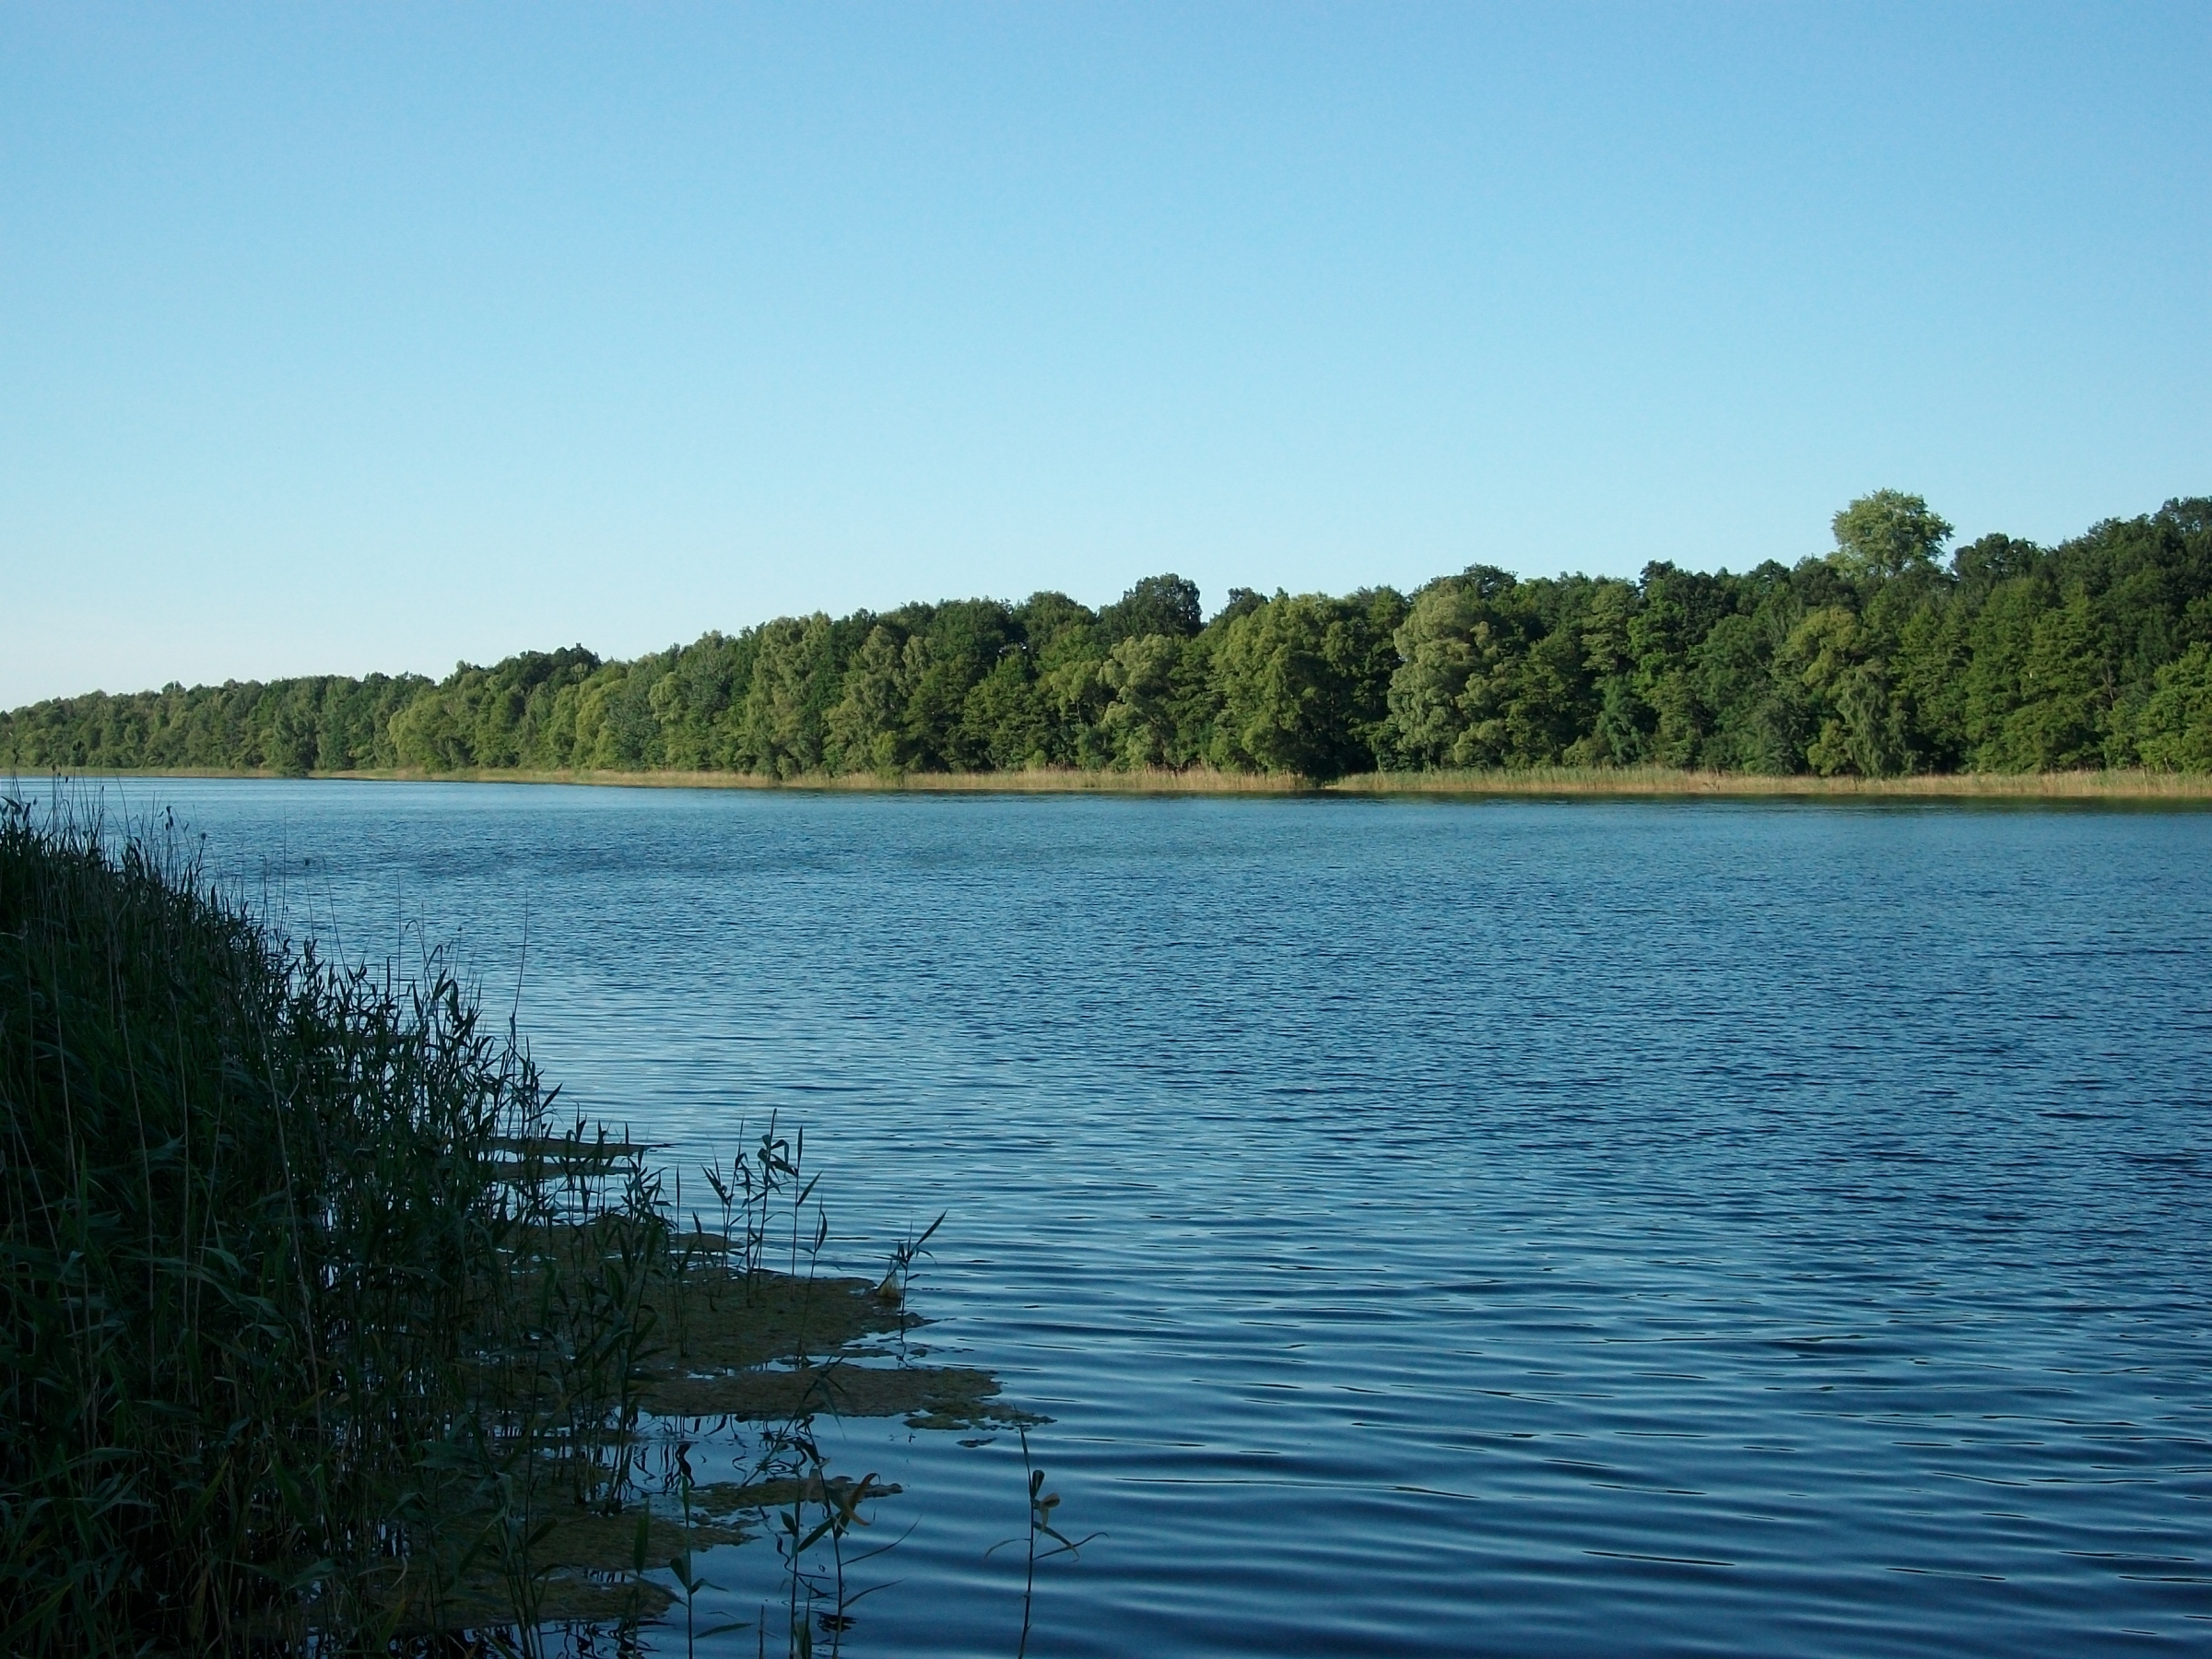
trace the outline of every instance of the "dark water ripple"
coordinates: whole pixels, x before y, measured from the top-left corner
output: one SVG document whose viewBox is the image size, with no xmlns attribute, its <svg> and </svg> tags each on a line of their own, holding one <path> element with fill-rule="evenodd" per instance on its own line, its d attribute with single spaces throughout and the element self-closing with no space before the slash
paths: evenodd
<svg viewBox="0 0 2212 1659">
<path fill-rule="evenodd" d="M 806 1124 L 845 1237 L 869 1246 L 943 1206 L 952 1213 L 924 1291 L 935 1349 L 984 1362 L 1056 1422 L 1036 1439 L 1070 1525 L 1107 1535 L 1044 1571 L 1033 1653 L 2065 1653 L 2179 1650 L 2212 1641 L 2212 815 L 1859 806 L 862 797 L 502 788 L 168 783 L 158 793 L 210 834 L 214 857 L 353 950 L 386 955 L 411 923 L 508 983 L 529 930 L 523 1015 L 542 1059 L 581 1103 L 694 1149 L 778 1111 Z M 982 1551 L 1023 1524 L 1018 1451 L 852 1425 L 839 1455 L 906 1482 L 912 1535 L 872 1571 L 900 1582 L 865 1603 L 854 1652 L 1009 1654 L 1018 1625 L 1019 1562 Z M 754 1548 L 712 1568 L 741 1614 L 765 1581 Z"/>
</svg>

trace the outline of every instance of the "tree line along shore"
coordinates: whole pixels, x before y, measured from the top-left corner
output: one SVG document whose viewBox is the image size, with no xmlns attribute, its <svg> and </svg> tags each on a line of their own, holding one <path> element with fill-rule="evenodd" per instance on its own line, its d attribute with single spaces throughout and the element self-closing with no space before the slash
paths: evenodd
<svg viewBox="0 0 2212 1659">
<path fill-rule="evenodd" d="M 1531 580 L 1478 565 L 1404 594 L 1382 586 L 1339 596 L 1235 590 L 1209 619 L 1194 585 L 1173 574 L 1147 578 L 1100 611 L 1056 593 L 779 619 L 626 661 L 606 661 L 579 646 L 426 677 L 324 677 L 56 699 L 0 715 L 0 770 L 544 776 L 689 774 L 759 781 L 1070 781 L 1226 789 L 1362 777 L 1374 786 L 1659 787 L 1673 773 L 1766 789 L 2096 771 L 2119 779 L 2212 773 L 2212 498 L 2182 499 L 2047 547 L 1995 533 L 1948 551 L 1953 531 L 1920 497 L 1882 489 L 1839 512 L 1830 553 L 1735 574 L 1650 563 L 1637 581 L 1572 575 Z"/>
</svg>

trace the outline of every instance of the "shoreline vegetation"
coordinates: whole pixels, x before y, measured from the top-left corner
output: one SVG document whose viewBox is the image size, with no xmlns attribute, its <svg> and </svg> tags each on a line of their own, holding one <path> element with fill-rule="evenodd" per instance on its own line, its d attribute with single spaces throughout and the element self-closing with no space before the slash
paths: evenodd
<svg viewBox="0 0 2212 1659">
<path fill-rule="evenodd" d="M 1953 529 L 1919 497 L 1880 489 L 1835 514 L 1831 552 L 1733 574 L 1649 563 L 1636 581 L 1573 575 L 1528 579 L 1481 564 L 1403 593 L 1379 586 L 1343 595 L 1238 590 L 1208 618 L 1195 585 L 1173 573 L 1147 578 L 1099 611 L 1056 592 L 778 619 L 625 661 L 604 660 L 581 645 L 424 676 L 319 677 L 57 699 L 0 714 L 0 773 L 171 771 L 720 782 L 739 774 L 814 787 L 1273 789 L 1340 783 L 1361 792 L 1715 794 L 1724 774 L 1729 793 L 1865 793 L 1864 783 L 1903 781 L 1904 793 L 2010 794 L 2010 787 L 1919 779 L 2084 773 L 2212 775 L 2212 498 L 2183 499 L 2049 547 L 1994 533 L 1947 552 Z M 2035 787 L 2030 794 L 2183 793 L 2124 782 Z"/>
<path fill-rule="evenodd" d="M 502 1034 L 434 956 L 415 977 L 332 963 L 277 936 L 203 879 L 173 826 L 119 837 L 61 803 L 0 802 L 0 1651 L 13 1654 L 547 1653 L 578 1632 L 665 1619 L 689 1636 L 710 1548 L 771 1539 L 785 1589 L 757 1621 L 783 1652 L 837 1652 L 859 1595 L 847 1535 L 899 1488 L 832 1473 L 812 1430 L 816 1415 L 904 1418 L 911 1427 L 1022 1431 L 1040 1419 L 1005 1406 L 986 1372 L 927 1363 L 906 1305 L 911 1274 L 935 1225 L 894 1245 L 880 1281 L 816 1271 L 830 1230 L 802 1140 L 771 1123 L 754 1146 L 706 1168 L 691 1204 L 628 1137 L 562 1117 L 511 1024 Z"/>
<path fill-rule="evenodd" d="M 71 779 L 182 778 L 561 785 L 623 788 L 973 794 L 986 794 L 1502 798 L 2065 800 L 2212 802 L 2212 773 L 2150 771 L 2139 768 L 2027 772 L 1941 772 L 1887 777 L 1732 772 L 1652 766 L 1612 768 L 1551 767 L 1361 773 L 1319 782 L 1293 774 L 1226 772 L 1206 768 L 1115 771 L 1041 768 L 1010 771 L 807 774 L 781 778 L 744 772 L 552 771 L 478 768 L 444 773 L 402 769 L 298 773 L 198 768 L 76 771 L 62 775 Z"/>
</svg>

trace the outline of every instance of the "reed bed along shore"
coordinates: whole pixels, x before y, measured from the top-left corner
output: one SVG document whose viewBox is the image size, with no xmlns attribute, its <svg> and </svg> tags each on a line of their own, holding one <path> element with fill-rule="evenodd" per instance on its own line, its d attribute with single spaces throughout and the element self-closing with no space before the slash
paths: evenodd
<svg viewBox="0 0 2212 1659">
<path fill-rule="evenodd" d="M 1004 793 L 1061 794 L 1281 794 L 1312 792 L 1312 782 L 1288 774 L 1260 775 L 1220 771 L 1206 768 L 1149 768 L 1123 771 L 1041 768 L 1007 771 L 801 774 L 782 779 L 761 774 L 712 771 L 525 771 L 485 769 L 460 772 L 357 771 L 327 775 L 359 779 L 569 783 L 628 787 L 774 790 L 855 793 L 906 792 L 953 794 Z"/>
<path fill-rule="evenodd" d="M 1008 771 L 808 774 L 782 779 L 759 774 L 691 771 L 532 771 L 485 769 L 441 772 L 390 771 L 312 773 L 312 777 L 388 782 L 469 782 L 625 787 L 970 794 L 1258 794 L 1422 795 L 1442 797 L 1552 797 L 2076 800 L 2212 803 L 2212 775 L 2128 769 L 2050 772 L 1933 773 L 1878 778 L 1723 772 L 1653 766 L 1371 772 L 1321 782 L 1292 775 L 1151 768 L 1117 771 L 1044 768 Z M 88 778 L 276 778 L 272 771 L 175 769 L 160 771 L 86 771 L 67 775 Z"/>
<path fill-rule="evenodd" d="M 906 1282 L 929 1232 L 894 1245 L 880 1281 L 817 1274 L 829 1227 L 800 1139 L 771 1124 L 754 1147 L 702 1171 L 712 1201 L 686 1205 L 638 1144 L 561 1118 L 517 1033 L 482 1020 L 476 997 L 433 958 L 411 976 L 331 962 L 281 938 L 203 879 L 174 829 L 115 837 L 95 818 L 0 799 L 0 1653 L 31 1655 L 549 1653 L 552 1628 L 689 1617 L 704 1549 L 769 1536 L 787 1569 L 775 1652 L 834 1652 L 852 1621 L 845 1535 L 890 1488 L 832 1475 L 810 1429 L 816 1413 L 904 1417 L 913 1427 L 1026 1427 L 986 1373 L 909 1358 Z"/>
<path fill-rule="evenodd" d="M 2156 772 L 2136 770 L 2030 773 L 1945 773 L 1881 778 L 1847 776 L 1771 775 L 1653 768 L 1589 769 L 1562 767 L 1504 771 L 1369 773 L 1336 781 L 1328 787 L 1335 793 L 1383 795 L 1663 797 L 1751 797 L 2055 800 L 2149 800 L 2212 802 L 2212 775 Z"/>
</svg>

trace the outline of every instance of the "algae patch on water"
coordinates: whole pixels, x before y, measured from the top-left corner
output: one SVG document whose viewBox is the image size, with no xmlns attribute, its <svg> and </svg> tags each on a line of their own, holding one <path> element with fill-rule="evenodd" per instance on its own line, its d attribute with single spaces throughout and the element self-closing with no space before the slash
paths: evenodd
<svg viewBox="0 0 2212 1659">
<path fill-rule="evenodd" d="M 645 1409 L 664 1417 L 759 1420 L 821 1412 L 841 1417 L 902 1418 L 912 1427 L 936 1429 L 1031 1426 L 1045 1419 L 1000 1401 L 998 1380 L 981 1370 L 899 1359 L 877 1338 L 905 1336 L 919 1326 L 898 1288 L 856 1278 L 804 1277 L 730 1266 L 727 1246 L 714 1235 L 691 1235 L 683 1241 L 694 1257 L 661 1298 L 660 1319 L 668 1345 L 645 1369 L 641 1397 Z"/>
<path fill-rule="evenodd" d="M 746 1253 L 723 1234 L 689 1233 L 670 1239 L 666 1270 L 654 1275 L 641 1312 L 653 1333 L 633 1373 L 637 1419 L 624 1439 L 638 1473 L 626 1483 L 573 1482 L 559 1451 L 539 1465 L 540 1505 L 528 1515 L 518 1560 L 511 1502 L 459 1519 L 465 1569 L 443 1588 L 437 1606 L 409 1605 L 405 1622 L 418 1629 L 474 1628 L 510 1620 L 518 1601 L 538 1625 L 652 1621 L 677 1600 L 661 1577 L 682 1578 L 677 1562 L 784 1527 L 799 1534 L 871 1524 L 874 1502 L 901 1494 L 899 1485 L 830 1474 L 807 1427 L 815 1417 L 900 1418 L 917 1430 L 988 1430 L 1033 1426 L 1047 1419 L 1003 1401 L 997 1378 L 975 1367 L 935 1364 L 908 1338 L 924 1324 L 908 1311 L 897 1273 L 881 1282 L 741 1266 Z M 730 1453 L 747 1475 L 739 1480 L 692 1481 L 688 1453 L 710 1445 Z M 603 1467 L 609 1448 L 603 1440 L 590 1460 Z M 660 1478 L 645 1474 L 657 1457 Z"/>
</svg>

